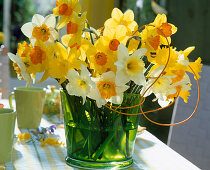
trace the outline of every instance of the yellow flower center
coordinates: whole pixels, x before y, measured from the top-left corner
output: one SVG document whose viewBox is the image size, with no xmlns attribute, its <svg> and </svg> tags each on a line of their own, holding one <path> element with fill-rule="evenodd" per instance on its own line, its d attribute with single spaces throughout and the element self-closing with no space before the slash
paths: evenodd
<svg viewBox="0 0 210 170">
<path fill-rule="evenodd" d="M 127 63 L 126 67 L 127 71 L 130 75 L 134 75 L 139 74 L 139 72 L 143 71 L 144 64 L 143 61 L 132 58 L 131 59 L 127 61 Z"/>
<path fill-rule="evenodd" d="M 98 82 L 97 86 L 101 95 L 101 97 L 105 99 L 109 99 L 113 96 L 116 96 L 117 95 L 116 91 L 116 87 L 114 83 L 113 82 L 105 81 L 101 81 L 99 82 Z"/>
<path fill-rule="evenodd" d="M 72 14 L 73 10 L 72 8 L 67 5 L 68 4 L 63 3 L 63 4 L 59 6 L 59 14 L 67 16 L 70 16 Z"/>
<path fill-rule="evenodd" d="M 126 27 L 127 23 L 124 19 L 123 19 L 121 18 L 119 25 L 125 25 Z"/>
<path fill-rule="evenodd" d="M 102 52 L 98 52 L 95 56 L 96 63 L 101 66 L 105 65 L 107 62 L 107 56 L 106 58 L 107 55 Z"/>
<path fill-rule="evenodd" d="M 74 23 L 70 21 L 67 25 L 67 34 L 74 34 L 78 32 L 78 24 Z"/>
<path fill-rule="evenodd" d="M 30 58 L 32 63 L 36 65 L 37 64 L 42 64 L 42 61 L 46 59 L 46 55 L 45 51 L 41 50 L 42 49 L 38 46 L 35 46 L 30 52 Z"/>
<path fill-rule="evenodd" d="M 34 27 L 32 34 L 32 36 L 36 38 L 37 39 L 39 39 L 44 42 L 48 40 L 50 36 L 50 32 L 48 27 L 46 26 L 48 25 L 43 24 L 42 26 L 38 27 Z"/>
<path fill-rule="evenodd" d="M 109 44 L 109 46 L 110 50 L 115 51 L 117 50 L 119 45 L 120 45 L 120 42 L 116 39 L 112 39 Z"/>
<path fill-rule="evenodd" d="M 79 78 L 78 83 L 79 87 L 84 88 L 88 87 L 87 86 L 87 84 L 84 80 L 80 79 Z"/>
</svg>

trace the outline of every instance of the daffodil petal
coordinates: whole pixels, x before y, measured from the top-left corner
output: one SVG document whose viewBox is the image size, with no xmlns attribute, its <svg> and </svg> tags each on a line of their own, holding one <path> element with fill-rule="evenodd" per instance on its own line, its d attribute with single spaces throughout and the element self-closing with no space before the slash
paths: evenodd
<svg viewBox="0 0 210 170">
<path fill-rule="evenodd" d="M 81 74 L 80 72 L 81 76 L 87 77 L 90 76 L 90 73 L 86 67 L 82 64 L 81 65 Z"/>
<path fill-rule="evenodd" d="M 66 77 L 70 82 L 73 78 L 74 79 L 79 76 L 78 72 L 74 70 L 70 70 L 69 69 L 68 74 Z"/>
<path fill-rule="evenodd" d="M 26 37 L 31 38 L 33 29 L 33 26 L 31 22 L 24 24 L 21 28 L 21 30 L 25 36 L 28 36 Z"/>
<path fill-rule="evenodd" d="M 113 19 L 116 19 L 117 21 L 121 19 L 120 18 L 124 15 L 123 14 L 118 8 L 114 8 L 111 15 Z"/>
<path fill-rule="evenodd" d="M 135 83 L 139 85 L 143 85 L 143 87 L 146 83 L 146 81 L 143 74 L 141 75 L 137 74 L 139 75 L 136 75 L 129 78 L 135 82 Z"/>
<path fill-rule="evenodd" d="M 118 47 L 118 60 L 124 60 L 128 57 L 126 56 L 129 56 L 128 51 L 128 49 L 122 44 L 121 43 Z"/>
<path fill-rule="evenodd" d="M 145 55 L 147 51 L 147 49 L 146 48 L 142 48 L 137 50 L 131 55 L 134 56 L 139 56 L 140 57 Z"/>
<path fill-rule="evenodd" d="M 116 34 L 116 38 L 119 39 L 124 36 L 126 35 L 127 30 L 125 26 L 124 25 L 120 25 L 116 27 L 116 32 L 115 30 Z"/>
<path fill-rule="evenodd" d="M 43 23 L 45 19 L 42 15 L 36 14 L 32 17 L 32 23 L 37 24 L 39 26 L 41 26 Z"/>
<path fill-rule="evenodd" d="M 45 24 L 49 27 L 54 28 L 56 23 L 56 20 L 54 14 L 49 14 L 51 15 L 46 16 L 44 22 L 43 20 L 43 24 Z"/>
<path fill-rule="evenodd" d="M 58 33 L 55 29 L 51 28 L 49 28 L 50 30 L 50 35 L 54 38 L 52 39 L 57 40 L 59 38 L 59 34 Z"/>
<path fill-rule="evenodd" d="M 62 28 L 68 24 L 71 18 L 66 17 L 62 17 L 58 22 L 56 29 L 57 27 L 57 29 L 61 29 Z"/>
<path fill-rule="evenodd" d="M 124 13 L 124 18 L 122 19 L 129 21 L 133 21 L 134 19 L 134 14 L 132 10 L 129 10 Z"/>
<path fill-rule="evenodd" d="M 130 82 L 130 77 L 126 74 L 124 70 L 123 69 L 121 70 L 117 70 L 116 75 L 116 84 L 119 85 L 123 85 L 126 84 L 129 80 Z"/>
</svg>

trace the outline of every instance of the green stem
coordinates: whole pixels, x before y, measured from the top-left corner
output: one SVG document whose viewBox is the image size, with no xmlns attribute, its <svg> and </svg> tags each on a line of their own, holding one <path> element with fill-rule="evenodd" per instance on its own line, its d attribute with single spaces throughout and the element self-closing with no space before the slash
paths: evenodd
<svg viewBox="0 0 210 170">
<path fill-rule="evenodd" d="M 129 143 L 129 130 L 126 130 L 126 152 L 128 158 L 130 154 Z"/>
<path fill-rule="evenodd" d="M 94 42 L 91 32 L 89 32 L 92 44 L 94 45 Z M 86 21 L 88 29 L 90 29 L 90 26 L 87 20 Z"/>
<path fill-rule="evenodd" d="M 93 160 L 95 160 L 96 161 L 100 156 L 103 152 L 105 147 L 106 147 L 107 144 L 111 141 L 114 136 L 114 132 L 111 132 L 104 142 L 104 143 L 101 144 L 93 155 L 92 154 Z"/>
</svg>

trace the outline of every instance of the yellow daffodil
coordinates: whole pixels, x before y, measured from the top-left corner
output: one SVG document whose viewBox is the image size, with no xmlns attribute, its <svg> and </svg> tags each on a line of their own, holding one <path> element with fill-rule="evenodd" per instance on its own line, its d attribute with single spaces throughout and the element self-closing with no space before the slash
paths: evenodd
<svg viewBox="0 0 210 170">
<path fill-rule="evenodd" d="M 187 103 L 188 98 L 190 95 L 189 90 L 191 90 L 191 86 L 190 88 L 191 85 L 189 76 L 186 74 L 184 74 L 183 78 L 179 81 L 171 84 L 171 85 L 166 92 L 168 92 L 167 100 L 170 99 L 172 99 L 177 96 L 178 93 L 179 95 L 179 96 L 183 98 L 184 102 Z"/>
<path fill-rule="evenodd" d="M 118 61 L 114 64 L 117 65 L 116 82 L 118 84 L 124 84 L 130 81 L 131 80 L 135 82 L 135 83 L 139 85 L 143 85 L 146 83 L 144 75 L 145 69 L 145 65 L 142 59 L 143 55 L 145 54 L 147 50 L 145 49 L 140 49 L 136 51 L 131 55 L 129 55 L 128 50 L 123 44 L 120 44 L 118 48 Z"/>
<path fill-rule="evenodd" d="M 175 33 L 176 33 L 177 29 L 173 24 L 169 24 L 167 21 L 166 15 L 164 14 L 158 14 L 153 23 L 151 23 L 147 26 L 145 26 L 145 28 L 141 33 L 142 43 L 142 47 L 148 49 L 148 51 L 147 55 L 151 55 L 148 53 L 153 52 L 155 52 L 159 47 L 161 45 L 168 45 L 167 41 L 165 37 L 167 37 L 169 43 L 170 45 L 171 41 L 170 36 Z"/>
<path fill-rule="evenodd" d="M 124 26 L 127 30 L 129 32 L 131 32 L 135 30 L 137 26 L 137 24 L 134 20 L 134 14 L 132 10 L 129 10 L 123 14 L 122 11 L 117 8 L 114 8 L 112 11 L 111 18 L 106 21 L 104 25 L 106 26 L 104 27 L 111 27 L 115 29 L 118 25 L 120 25 Z"/>
<path fill-rule="evenodd" d="M 80 17 L 78 15 L 73 18 L 67 25 L 67 34 L 63 36 L 61 40 L 62 40 L 62 42 L 65 46 L 70 47 L 74 45 L 81 45 L 83 29 L 85 27 L 86 13 L 87 12 L 83 13 Z"/>
<path fill-rule="evenodd" d="M 153 25 L 157 28 L 159 28 L 155 30 L 159 35 L 169 37 L 173 34 L 175 34 L 177 31 L 177 27 L 174 26 L 174 25 L 167 22 L 167 18 L 165 14 L 158 14 L 155 19 L 153 23 L 150 24 Z"/>
<path fill-rule="evenodd" d="M 169 61 L 167 67 L 168 69 L 174 66 L 175 62 L 176 64 L 178 59 L 178 54 L 175 49 L 172 48 L 174 47 L 170 47 L 170 57 L 169 54 L 169 49 L 166 47 L 162 47 L 164 48 L 160 48 L 155 52 L 157 53 L 153 56 L 147 56 L 149 62 L 150 62 L 157 65 L 157 67 L 162 65 L 166 65 L 166 64 L 168 60 L 169 57 Z"/>
<path fill-rule="evenodd" d="M 26 87 L 30 86 L 32 80 L 30 75 L 27 71 L 27 69 L 19 54 L 18 53 L 15 55 L 11 53 L 8 53 L 8 55 L 11 61 L 12 60 L 15 64 L 16 68 L 18 71 L 17 73 L 21 76 L 18 78 L 24 78 L 22 79 L 26 80 Z"/>
<path fill-rule="evenodd" d="M 119 46 L 122 42 L 125 46 L 128 38 L 127 34 L 126 36 L 126 31 L 127 31 L 125 27 L 121 25 L 120 25 L 115 28 L 117 29 L 113 29 L 109 27 L 105 28 L 104 33 L 103 31 L 103 36 L 101 38 L 104 42 L 104 44 L 107 49 L 108 53 L 114 57 L 115 56 L 117 56 L 118 45 Z"/>
<path fill-rule="evenodd" d="M 196 80 L 200 78 L 200 75 L 198 73 L 202 71 L 201 69 L 203 64 L 201 62 L 201 58 L 200 57 L 194 62 L 190 62 L 189 65 L 190 67 L 189 67 L 188 67 L 186 71 L 193 73 L 193 72 L 194 71 L 197 77 L 197 79 L 194 75 L 194 77 Z M 192 70 L 193 68 L 193 71 L 190 69 L 191 66 Z"/>
<path fill-rule="evenodd" d="M 115 82 L 115 76 L 114 72 L 110 71 L 105 73 L 104 73 L 98 78 L 94 79 L 96 83 L 97 87 L 98 88 L 91 88 L 90 92 L 88 96 L 93 99 L 96 100 L 96 103 L 98 107 L 102 107 L 106 102 L 110 102 L 116 104 L 121 104 L 123 100 L 123 92 L 127 90 L 128 88 L 128 86 L 124 85 L 117 85 Z"/>
<path fill-rule="evenodd" d="M 31 48 L 32 50 L 32 45 L 27 43 L 25 40 L 22 44 L 20 43 L 18 43 L 18 47 L 17 52 L 22 58 L 27 58 L 30 54 Z"/>
<path fill-rule="evenodd" d="M 78 0 L 57 0 L 56 3 L 56 8 L 53 9 L 53 12 L 55 16 L 59 16 L 61 17 L 58 22 L 57 27 L 57 29 L 60 29 L 67 25 L 72 19 L 73 17 L 74 16 L 79 14 L 81 10 L 81 7 Z"/>
<path fill-rule="evenodd" d="M 54 15 L 52 14 L 49 15 L 44 18 L 44 17 L 38 14 L 35 14 L 32 19 L 32 22 L 27 23 L 22 26 L 21 29 L 24 35 L 28 37 L 33 45 L 34 45 L 36 40 L 39 40 L 47 44 L 51 44 L 55 42 L 54 41 L 58 39 L 58 34 L 56 30 L 53 28 L 55 28 L 56 20 Z"/>
<path fill-rule="evenodd" d="M 82 68 L 81 67 L 81 62 L 78 58 L 77 53 L 78 55 L 76 47 L 69 49 L 71 48 L 66 49 L 62 44 L 57 42 L 55 45 L 55 49 L 56 57 L 52 56 L 50 60 L 49 61 L 49 66 L 47 72 L 50 77 L 60 79 L 60 83 L 64 82 L 68 73 L 69 70 L 78 69 Z"/>
<path fill-rule="evenodd" d="M 30 52 L 33 48 L 31 44 L 28 44 L 28 43 L 24 41 L 21 45 L 21 43 L 18 43 L 18 47 L 17 52 L 20 56 L 27 68 L 29 67 L 30 63 Z"/>
<path fill-rule="evenodd" d="M 83 99 L 83 104 L 85 103 L 86 99 L 86 97 L 89 93 L 91 88 L 96 88 L 95 83 L 91 80 L 90 73 L 84 65 L 81 65 L 81 70 L 80 75 L 77 71 L 73 70 L 70 70 L 68 73 L 67 77 L 66 77 L 69 81 L 69 82 L 66 86 L 66 88 L 68 92 L 70 95 L 81 96 Z"/>
<path fill-rule="evenodd" d="M 86 54 L 87 54 L 87 58 L 89 62 L 90 68 L 94 70 L 94 74 L 101 74 L 108 71 L 116 71 L 116 66 L 114 64 L 115 60 L 116 62 L 116 57 L 110 56 L 105 45 L 101 38 L 100 39 L 96 41 L 95 45 L 93 47 L 89 48 Z"/>
<path fill-rule="evenodd" d="M 35 75 L 39 72 L 40 73 L 46 71 L 46 70 L 48 67 L 49 58 L 54 55 L 54 47 L 53 45 L 47 46 L 41 41 L 38 40 L 34 45 L 34 46 L 30 51 L 30 59 L 29 64 L 27 68 L 28 72 Z"/>
</svg>

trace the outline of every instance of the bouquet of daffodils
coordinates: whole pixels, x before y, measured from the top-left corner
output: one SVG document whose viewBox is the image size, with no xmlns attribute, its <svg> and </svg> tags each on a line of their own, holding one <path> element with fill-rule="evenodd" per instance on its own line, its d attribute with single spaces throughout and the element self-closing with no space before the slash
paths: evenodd
<svg viewBox="0 0 210 170">
<path fill-rule="evenodd" d="M 24 24 L 21 29 L 24 35 L 30 38 L 28 42 L 19 43 L 16 55 L 8 53 L 9 58 L 13 61 L 13 66 L 17 73 L 19 79 L 27 80 L 26 86 L 30 86 L 31 82 L 35 82 L 37 73 L 44 73 L 39 83 L 45 80 L 49 77 L 56 79 L 62 87 L 68 91 L 69 95 L 79 96 L 83 98 L 83 105 L 87 98 L 94 100 L 99 108 L 109 102 L 115 104 L 121 104 L 125 93 L 132 93 L 141 94 L 144 98 L 152 93 L 156 96 L 154 101 L 157 100 L 161 107 L 166 106 L 179 96 L 186 102 L 190 94 L 191 85 L 188 73 L 194 73 L 195 79 L 199 79 L 202 65 L 200 57 L 194 62 L 189 62 L 188 55 L 195 49 L 192 47 L 178 51 L 175 47 L 171 46 L 171 36 L 177 32 L 177 27 L 167 22 L 167 16 L 158 14 L 154 21 L 148 25 L 139 28 L 138 24 L 134 21 L 134 15 L 133 11 L 129 10 L 123 14 L 117 7 L 113 9 L 111 16 L 104 24 L 101 28 L 95 29 L 90 26 L 86 18 L 86 12 L 81 12 L 81 7 L 78 0 L 57 0 L 55 8 L 51 11 L 54 13 L 44 17 L 38 14 L 34 15 L 31 22 Z M 58 35 L 60 29 L 66 29 L 67 34 L 62 36 Z"/>
</svg>

